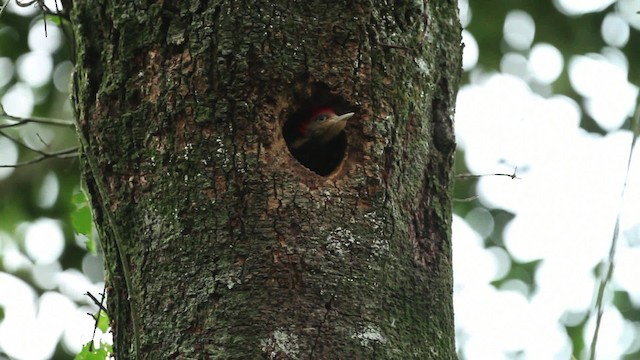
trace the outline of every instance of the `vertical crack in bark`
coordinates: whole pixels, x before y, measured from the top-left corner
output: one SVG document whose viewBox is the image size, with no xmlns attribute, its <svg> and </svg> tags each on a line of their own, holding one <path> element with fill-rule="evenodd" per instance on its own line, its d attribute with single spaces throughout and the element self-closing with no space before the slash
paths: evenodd
<svg viewBox="0 0 640 360">
<path fill-rule="evenodd" d="M 314 340 L 309 356 L 309 360 L 313 360 L 316 347 L 320 338 L 322 334 L 322 331 L 329 315 L 332 310 L 333 302 L 336 296 L 336 295 L 335 291 L 329 301 L 325 303 L 325 307 L 326 311 L 324 315 L 323 319 L 318 328 L 318 332 Z"/>
<path fill-rule="evenodd" d="M 436 149 L 441 153 L 445 160 L 451 159 L 455 148 L 455 136 L 453 130 L 452 114 L 450 110 L 451 106 L 449 87 L 447 78 L 443 76 L 438 83 L 437 90 L 433 98 L 431 106 L 432 116 L 432 139 Z"/>
<path fill-rule="evenodd" d="M 416 258 L 424 267 L 432 264 L 434 257 L 443 251 L 443 243 L 448 237 L 448 233 L 444 225 L 450 226 L 450 220 L 442 214 L 446 214 L 445 207 L 450 207 L 450 171 L 453 161 L 453 156 L 455 149 L 455 142 L 450 102 L 451 93 L 449 88 L 446 70 L 442 70 L 442 76 L 437 84 L 437 90 L 433 96 L 431 104 L 431 139 L 437 152 L 432 154 L 424 169 L 422 189 L 418 197 L 417 208 L 410 223 L 411 235 L 416 253 Z"/>
</svg>

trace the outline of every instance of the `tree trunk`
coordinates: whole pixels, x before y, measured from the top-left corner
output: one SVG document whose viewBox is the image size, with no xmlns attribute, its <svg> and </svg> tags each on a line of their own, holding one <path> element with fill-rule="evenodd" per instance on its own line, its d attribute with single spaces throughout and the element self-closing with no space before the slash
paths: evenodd
<svg viewBox="0 0 640 360">
<path fill-rule="evenodd" d="M 421 1 L 389 3 L 385 1 L 131 1 L 75 0 L 72 16 L 76 39 L 75 98 L 83 150 L 84 182 L 91 199 L 105 257 L 116 358 L 125 359 L 455 359 L 450 242 L 452 159 L 455 146 L 452 120 L 461 63 L 460 31 L 455 1 Z M 309 157 L 326 160 L 322 170 L 291 154 L 282 131 L 314 107 L 333 107 L 339 113 L 355 111 L 337 145 Z"/>
</svg>

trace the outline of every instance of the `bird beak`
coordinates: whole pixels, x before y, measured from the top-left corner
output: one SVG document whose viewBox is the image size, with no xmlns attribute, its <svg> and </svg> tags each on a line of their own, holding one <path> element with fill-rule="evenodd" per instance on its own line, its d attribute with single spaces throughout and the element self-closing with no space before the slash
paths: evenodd
<svg viewBox="0 0 640 360">
<path fill-rule="evenodd" d="M 355 114 L 352 112 L 341 115 L 337 115 L 330 118 L 325 121 L 321 126 L 324 127 L 324 134 L 325 142 L 333 138 L 338 135 L 342 131 L 343 131 L 346 126 L 347 120 Z"/>
<path fill-rule="evenodd" d="M 346 126 L 347 120 L 353 116 L 355 114 L 352 112 L 330 118 L 328 122 L 331 124 L 332 129 L 336 134 L 343 130 Z"/>
<path fill-rule="evenodd" d="M 354 115 L 356 113 L 351 112 L 338 116 L 331 120 L 336 123 L 340 122 L 346 125 L 346 121 Z"/>
</svg>

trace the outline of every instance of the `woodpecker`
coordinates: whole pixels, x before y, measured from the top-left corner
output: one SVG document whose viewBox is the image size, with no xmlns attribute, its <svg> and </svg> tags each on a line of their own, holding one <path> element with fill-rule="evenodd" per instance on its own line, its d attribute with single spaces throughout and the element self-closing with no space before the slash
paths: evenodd
<svg viewBox="0 0 640 360">
<path fill-rule="evenodd" d="M 293 150 L 299 149 L 304 145 L 314 145 L 326 144 L 332 140 L 344 130 L 347 120 L 353 116 L 353 112 L 337 115 L 333 109 L 329 108 L 321 108 L 312 112 L 310 116 L 303 121 L 299 123 L 295 131 L 295 136 L 289 144 L 289 147 Z"/>
</svg>

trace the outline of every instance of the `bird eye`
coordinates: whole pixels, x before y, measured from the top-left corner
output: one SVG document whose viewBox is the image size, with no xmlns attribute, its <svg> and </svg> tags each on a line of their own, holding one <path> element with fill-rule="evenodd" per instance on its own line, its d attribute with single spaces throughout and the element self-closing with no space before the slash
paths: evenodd
<svg viewBox="0 0 640 360">
<path fill-rule="evenodd" d="M 327 115 L 320 115 L 317 120 L 319 121 L 323 121 L 327 119 Z"/>
</svg>

